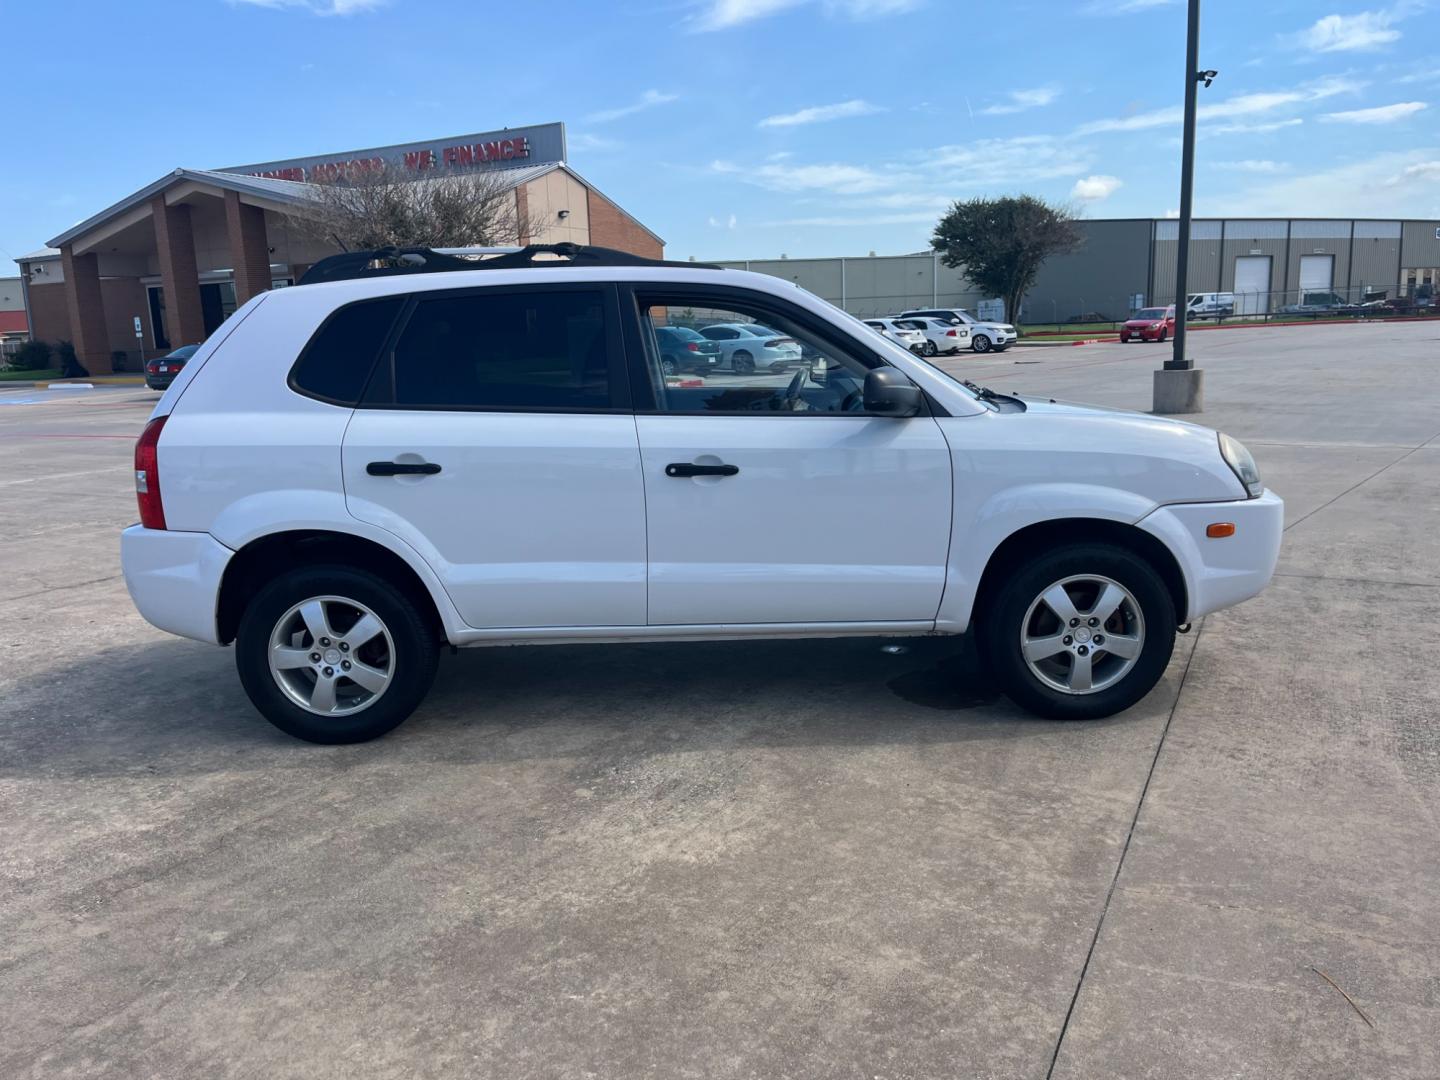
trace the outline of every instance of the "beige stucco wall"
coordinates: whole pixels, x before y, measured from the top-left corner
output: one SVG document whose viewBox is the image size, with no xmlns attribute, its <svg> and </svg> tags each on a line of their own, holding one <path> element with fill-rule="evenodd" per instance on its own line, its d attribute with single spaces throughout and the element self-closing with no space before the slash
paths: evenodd
<svg viewBox="0 0 1440 1080">
<path fill-rule="evenodd" d="M 558 169 L 525 184 L 526 200 L 530 215 L 541 223 L 541 229 L 532 236 L 532 241 L 539 243 L 573 242 L 579 244 L 590 243 L 587 191 L 584 185 L 562 170 Z M 569 216 L 563 220 L 558 217 L 560 210 L 569 210 Z"/>
</svg>

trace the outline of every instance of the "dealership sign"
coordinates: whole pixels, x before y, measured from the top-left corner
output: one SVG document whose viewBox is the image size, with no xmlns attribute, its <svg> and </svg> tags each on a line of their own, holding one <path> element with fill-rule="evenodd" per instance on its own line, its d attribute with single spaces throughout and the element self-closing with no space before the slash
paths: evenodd
<svg viewBox="0 0 1440 1080">
<path fill-rule="evenodd" d="M 332 154 L 230 167 L 218 171 L 292 181 L 321 182 L 356 173 L 392 168 L 418 175 L 434 170 L 462 170 L 565 161 L 565 135 L 563 122 L 543 125 L 458 136 L 443 139 Z"/>
</svg>

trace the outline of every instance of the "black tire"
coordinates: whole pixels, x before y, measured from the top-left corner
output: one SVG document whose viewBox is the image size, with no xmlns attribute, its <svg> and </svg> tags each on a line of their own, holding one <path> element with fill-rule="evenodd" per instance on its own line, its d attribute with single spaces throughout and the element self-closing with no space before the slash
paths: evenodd
<svg viewBox="0 0 1440 1080">
<path fill-rule="evenodd" d="M 1167 338 L 1167 331 L 1163 328 L 1157 340 L 1159 344 L 1160 343 L 1164 343 Z"/>
<path fill-rule="evenodd" d="M 732 356 L 732 368 L 738 374 L 752 374 L 755 370 L 755 364 L 753 356 L 745 350 L 739 350 Z"/>
<path fill-rule="evenodd" d="M 985 353 L 991 351 L 992 343 L 988 336 L 982 334 L 972 336 L 972 349 L 978 353 Z"/>
<path fill-rule="evenodd" d="M 1150 564 L 1126 548 L 1099 542 L 1070 544 L 1047 551 L 1012 569 L 977 616 L 977 643 L 1001 689 L 1017 704 L 1040 716 L 1061 720 L 1085 720 L 1103 718 L 1127 709 L 1142 699 L 1163 676 L 1173 651 L 1177 622 L 1173 599 L 1162 579 Z M 1050 686 L 1033 671 L 1021 651 L 1021 638 L 1027 613 L 1038 597 L 1055 583 L 1076 575 L 1099 575 L 1113 580 L 1131 593 L 1144 623 L 1144 638 L 1134 665 L 1113 684 L 1091 693 L 1075 694 Z"/>
<path fill-rule="evenodd" d="M 934 342 L 928 339 L 924 344 L 923 349 L 923 355 L 927 357 L 932 357 L 937 355 L 938 349 Z"/>
<path fill-rule="evenodd" d="M 390 732 L 406 719 L 423 700 L 436 674 L 439 643 L 431 626 L 411 598 L 381 578 L 366 571 L 342 565 L 302 567 L 279 576 L 259 591 L 242 615 L 235 644 L 237 670 L 244 689 L 257 710 L 276 727 L 297 738 L 314 743 L 341 744 L 365 742 Z M 318 715 L 291 701 L 269 668 L 270 635 L 287 610 L 311 597 L 345 597 L 366 606 L 383 624 L 393 644 L 393 669 L 388 686 L 370 704 L 349 715 Z"/>
<path fill-rule="evenodd" d="M 679 374 L 679 367 L 673 357 L 662 357 L 661 364 L 661 368 L 663 376 L 673 376 Z"/>
</svg>

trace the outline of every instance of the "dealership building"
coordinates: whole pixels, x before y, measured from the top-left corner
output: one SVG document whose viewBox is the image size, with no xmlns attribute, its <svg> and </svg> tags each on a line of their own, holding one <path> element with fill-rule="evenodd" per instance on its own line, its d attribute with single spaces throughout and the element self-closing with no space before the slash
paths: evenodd
<svg viewBox="0 0 1440 1080">
<path fill-rule="evenodd" d="M 81 361 L 94 374 L 138 367 L 143 359 L 183 344 L 200 342 L 236 308 L 261 291 L 294 283 L 312 263 L 341 249 L 304 226 L 307 213 L 314 215 L 320 183 L 376 167 L 421 181 L 438 171 L 495 170 L 527 235 L 496 239 L 501 243 L 574 241 L 612 247 L 655 258 L 663 255 L 663 240 L 574 171 L 567 162 L 564 124 L 554 123 L 367 149 L 208 170 L 178 168 L 49 240 L 47 247 L 17 259 L 28 331 L 36 340 L 72 340 Z"/>
<path fill-rule="evenodd" d="M 1275 218 L 1194 219 L 1189 251 L 1188 292 L 1234 292 L 1236 313 L 1266 313 L 1329 295 L 1350 303 L 1383 297 L 1430 296 L 1440 291 L 1440 220 Z M 1096 219 L 1077 222 L 1083 239 L 1077 251 L 1048 259 L 1026 297 L 1023 321 L 1038 323 L 1086 317 L 1122 318 L 1138 307 L 1173 303 L 1178 249 L 1178 221 L 1168 219 Z M 934 253 L 924 252 L 910 255 L 727 261 L 723 265 L 754 270 L 788 279 L 862 317 L 935 306 L 975 307 L 985 297 L 970 285 L 961 269 L 947 268 Z"/>
</svg>

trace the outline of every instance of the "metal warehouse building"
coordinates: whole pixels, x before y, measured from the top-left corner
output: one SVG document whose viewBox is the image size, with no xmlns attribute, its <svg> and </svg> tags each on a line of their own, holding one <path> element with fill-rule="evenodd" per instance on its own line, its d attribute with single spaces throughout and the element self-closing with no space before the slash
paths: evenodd
<svg viewBox="0 0 1440 1080">
<path fill-rule="evenodd" d="M 1193 220 L 1188 272 L 1190 292 L 1234 292 L 1237 313 L 1265 313 L 1327 293 L 1349 302 L 1440 291 L 1440 220 L 1249 218 Z M 1049 322 L 1097 315 L 1119 319 L 1138 306 L 1173 303 L 1178 245 L 1178 222 L 1167 219 L 1106 219 L 1078 222 L 1084 239 L 1077 252 L 1049 259 L 1025 301 L 1024 321 Z M 961 270 L 948 269 L 931 252 L 910 255 L 828 259 L 733 260 L 722 264 L 784 277 L 860 316 L 878 315 L 914 307 L 973 306 L 984 297 L 970 286 Z"/>
</svg>

